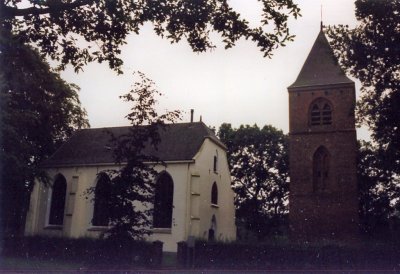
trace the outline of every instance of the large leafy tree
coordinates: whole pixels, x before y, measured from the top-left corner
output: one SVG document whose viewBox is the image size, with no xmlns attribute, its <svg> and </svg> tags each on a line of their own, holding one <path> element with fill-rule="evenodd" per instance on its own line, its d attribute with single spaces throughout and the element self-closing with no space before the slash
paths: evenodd
<svg viewBox="0 0 400 274">
<path fill-rule="evenodd" d="M 208 35 L 212 32 L 219 33 L 226 48 L 231 48 L 241 37 L 255 42 L 265 56 L 270 56 L 273 49 L 293 39 L 286 24 L 290 15 L 296 18 L 299 14 L 299 8 L 290 0 L 258 0 L 262 3 L 263 11 L 262 20 L 259 27 L 252 28 L 247 21 L 231 8 L 227 0 L 72 0 L 0 0 L 0 23 L 2 28 L 7 28 L 26 42 L 38 47 L 42 53 L 60 62 L 61 68 L 68 64 L 73 65 L 77 71 L 87 63 L 93 61 L 101 62 L 106 61 L 112 69 L 121 72 L 122 61 L 119 57 L 121 45 L 125 43 L 127 35 L 132 32 L 138 34 L 143 24 L 148 22 L 153 24 L 155 32 L 160 36 L 165 37 L 173 43 L 185 39 L 195 52 L 201 52 L 214 47 Z"/>
<path fill-rule="evenodd" d="M 0 162 L 2 167 L 1 182 L 1 210 L 2 226 L 6 233 L 20 232 L 24 225 L 24 219 L 30 192 L 36 178 L 46 179 L 40 171 L 39 164 L 54 152 L 61 143 L 77 129 L 89 126 L 86 117 L 86 113 L 80 104 L 78 93 L 79 89 L 76 85 L 68 83 L 61 79 L 59 74 L 52 71 L 47 62 L 45 62 L 35 50 L 22 44 L 18 39 L 2 32 L 0 36 L 0 119 L 1 145 Z"/>
<path fill-rule="evenodd" d="M 257 125 L 251 126 L 241 126 L 237 129 L 233 129 L 230 124 L 222 124 L 219 130 L 218 135 L 228 148 L 228 158 L 231 171 L 232 181 L 232 186 L 235 193 L 235 203 L 237 210 L 237 215 L 238 219 L 243 220 L 249 230 L 253 231 L 260 238 L 266 235 L 270 227 L 281 223 L 288 211 L 288 159 L 287 136 L 281 131 L 271 126 L 265 126 L 260 129 Z"/>
<path fill-rule="evenodd" d="M 372 133 L 372 143 L 361 143 L 358 170 L 358 178 L 361 194 L 360 198 L 361 204 L 361 219 L 366 230 L 372 230 L 386 224 L 392 218 L 399 214 L 399 201 L 400 147 L 400 49 L 399 45 L 400 37 L 400 0 L 395 0 L 355 0 L 356 17 L 360 24 L 354 28 L 340 25 L 328 30 L 328 34 L 331 39 L 331 44 L 342 67 L 361 82 L 361 96 L 357 106 L 357 116 L 359 124 L 366 124 Z"/>
<path fill-rule="evenodd" d="M 334 27 L 328 31 L 335 54 L 346 71 L 361 81 L 361 97 L 358 104 L 358 121 L 367 125 L 372 132 L 372 138 L 385 153 L 383 168 L 400 174 L 400 49 L 399 45 L 400 37 L 400 0 L 395 0 L 355 0 L 356 17 L 359 22 L 358 26 L 354 28 L 341 25 Z"/>
<path fill-rule="evenodd" d="M 391 219 L 399 221 L 400 217 L 400 177 L 384 169 L 384 158 L 386 153 L 377 145 L 370 142 L 362 141 L 359 144 L 359 149 L 358 166 L 357 170 L 360 195 L 360 217 L 363 230 L 366 232 L 372 233 L 388 227 Z"/>
<path fill-rule="evenodd" d="M 110 192 L 107 197 L 103 197 L 107 202 L 107 206 L 109 210 L 110 229 L 105 232 L 105 236 L 120 240 L 128 238 L 137 239 L 142 239 L 144 235 L 149 234 L 152 226 L 152 211 L 154 200 L 155 179 L 158 173 L 154 170 L 154 164 L 163 164 L 153 155 L 149 155 L 145 153 L 145 147 L 148 152 L 150 147 L 154 147 L 155 151 L 160 141 L 160 131 L 164 130 L 164 124 L 174 122 L 180 118 L 181 111 L 170 111 L 160 115 L 154 110 L 157 103 L 157 97 L 163 95 L 155 89 L 154 82 L 149 79 L 142 73 L 137 73 L 138 78 L 129 92 L 121 97 L 124 101 L 132 103 L 131 112 L 125 117 L 130 121 L 132 126 L 127 134 L 116 136 L 111 135 L 111 145 L 114 149 L 115 160 L 118 168 L 106 171 L 111 179 L 110 186 Z M 95 193 L 95 188 L 89 188 L 88 194 Z"/>
</svg>

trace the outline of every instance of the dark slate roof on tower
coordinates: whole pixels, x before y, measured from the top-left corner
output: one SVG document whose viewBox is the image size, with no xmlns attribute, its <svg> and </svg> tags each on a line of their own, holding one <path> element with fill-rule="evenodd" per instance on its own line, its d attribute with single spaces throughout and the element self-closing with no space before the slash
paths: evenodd
<svg viewBox="0 0 400 274">
<path fill-rule="evenodd" d="M 79 130 L 56 151 L 49 159 L 42 163 L 43 167 L 79 166 L 83 165 L 102 164 L 110 164 L 114 163 L 113 153 L 109 146 L 111 137 L 107 131 L 112 133 L 116 137 L 127 134 L 132 127 L 125 127 L 97 128 Z M 220 146 L 225 147 L 210 129 L 203 122 L 196 122 L 192 123 L 187 123 L 167 124 L 164 128 L 159 131 L 161 140 L 156 151 L 153 146 L 147 145 L 144 150 L 144 154 L 154 156 L 163 161 L 173 161 L 192 160 L 200 148 L 205 138 L 210 138 Z"/>
<path fill-rule="evenodd" d="M 295 82 L 287 88 L 295 88 L 312 86 L 336 84 L 349 83 L 353 83 L 353 81 L 348 78 L 338 64 L 335 58 L 332 50 L 321 28 L 321 30 Z"/>
</svg>

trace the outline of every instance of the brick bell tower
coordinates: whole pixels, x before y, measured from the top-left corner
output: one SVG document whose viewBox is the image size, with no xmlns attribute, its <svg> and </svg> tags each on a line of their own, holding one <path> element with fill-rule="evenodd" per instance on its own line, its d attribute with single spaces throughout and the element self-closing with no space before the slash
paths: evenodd
<svg viewBox="0 0 400 274">
<path fill-rule="evenodd" d="M 332 50 L 323 32 L 323 28 L 321 23 L 321 30 L 295 82 L 288 87 L 289 97 L 290 172 L 289 216 L 292 239 L 311 241 L 326 239 L 345 241 L 357 238 L 358 230 L 358 203 L 356 173 L 356 157 L 357 149 L 354 112 L 355 102 L 355 85 L 344 73 L 337 63 Z"/>
</svg>

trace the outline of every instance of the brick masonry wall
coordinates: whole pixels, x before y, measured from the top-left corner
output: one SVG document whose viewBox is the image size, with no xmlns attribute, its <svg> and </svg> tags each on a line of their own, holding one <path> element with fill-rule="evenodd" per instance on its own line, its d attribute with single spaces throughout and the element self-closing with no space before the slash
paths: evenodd
<svg viewBox="0 0 400 274">
<path fill-rule="evenodd" d="M 356 171 L 356 158 L 357 148 L 354 113 L 355 99 L 355 91 L 353 83 L 344 85 L 333 85 L 322 87 L 314 87 L 306 90 L 297 88 L 289 90 L 290 148 L 290 200 L 289 198 L 291 234 L 293 238 L 310 240 L 323 238 L 342 239 L 356 238 L 358 233 L 358 205 Z M 313 157 L 315 152 L 320 146 L 324 146 L 329 152 L 329 172 L 325 189 L 317 192 L 313 192 Z M 311 126 L 309 117 L 311 104 L 318 98 L 325 98 L 332 104 L 332 124 L 325 126 Z"/>
</svg>

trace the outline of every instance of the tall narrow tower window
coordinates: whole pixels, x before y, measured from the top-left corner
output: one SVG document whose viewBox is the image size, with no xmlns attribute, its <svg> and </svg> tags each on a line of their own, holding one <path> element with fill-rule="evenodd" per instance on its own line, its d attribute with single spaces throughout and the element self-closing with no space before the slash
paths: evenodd
<svg viewBox="0 0 400 274">
<path fill-rule="evenodd" d="M 332 109 L 330 103 L 325 99 L 320 98 L 313 102 L 310 109 L 310 126 L 327 125 L 331 125 L 332 123 Z"/>
<path fill-rule="evenodd" d="M 314 192 L 318 192 L 325 189 L 326 185 L 329 175 L 329 154 L 326 148 L 322 146 L 318 148 L 314 154 L 313 159 L 313 190 Z"/>
</svg>

